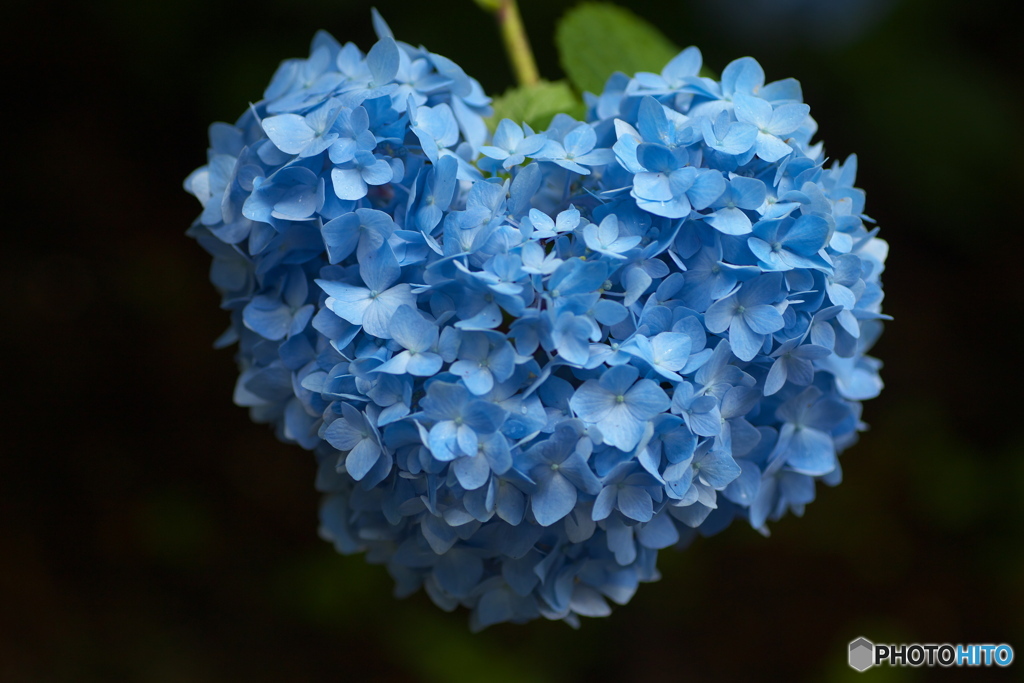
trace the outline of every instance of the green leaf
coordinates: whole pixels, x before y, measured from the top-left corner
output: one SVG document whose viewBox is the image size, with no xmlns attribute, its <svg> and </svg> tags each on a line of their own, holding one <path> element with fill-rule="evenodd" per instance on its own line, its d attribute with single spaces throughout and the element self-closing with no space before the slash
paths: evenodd
<svg viewBox="0 0 1024 683">
<path fill-rule="evenodd" d="M 563 80 L 551 82 L 541 80 L 536 85 L 511 88 L 502 95 L 493 99 L 494 115 L 488 120 L 491 130 L 503 119 L 507 118 L 517 123 L 527 122 L 534 130 L 541 130 L 547 127 L 554 115 L 561 112 L 567 113 L 578 119 L 582 119 L 584 114 L 582 102 L 567 82 Z"/>
<path fill-rule="evenodd" d="M 654 26 L 625 8 L 603 3 L 584 3 L 566 13 L 559 23 L 556 32 L 556 42 L 562 67 L 577 90 L 600 93 L 608 77 L 618 70 L 632 76 L 638 71 L 659 72 L 680 50 Z"/>
</svg>

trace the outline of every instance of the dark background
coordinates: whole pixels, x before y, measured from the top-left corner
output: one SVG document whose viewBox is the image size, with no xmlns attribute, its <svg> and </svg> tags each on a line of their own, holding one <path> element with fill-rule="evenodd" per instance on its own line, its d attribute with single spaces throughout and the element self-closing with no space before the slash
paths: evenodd
<svg viewBox="0 0 1024 683">
<path fill-rule="evenodd" d="M 861 635 L 877 642 L 1007 642 L 1024 658 L 1024 440 L 1021 430 L 1022 127 L 1020 25 L 992 3 L 934 0 L 633 2 L 630 6 L 680 45 L 698 44 L 712 70 L 748 53 L 762 61 L 769 78 L 798 77 L 832 158 L 858 152 L 868 208 L 891 246 L 884 310 L 895 317 L 877 347 L 887 388 L 864 408 L 871 429 L 843 459 L 845 483 L 822 489 L 805 516 L 774 523 L 770 540 L 739 524 L 682 552 L 661 552 L 662 582 L 643 586 L 632 603 L 575 631 L 560 623 L 504 624 L 470 636 L 464 611 L 444 615 L 422 595 L 396 602 L 385 570 L 336 553 L 318 538 L 313 458 L 297 447 L 282 445 L 230 402 L 235 373 L 231 352 L 210 349 L 228 321 L 207 278 L 209 257 L 183 234 L 201 207 L 180 188 L 184 176 L 204 162 L 208 122 L 236 119 L 283 58 L 303 56 L 317 27 L 368 50 L 373 41 L 368 3 L 336 0 L 97 2 L 72 5 L 28 2 L 5 21 L 5 158 L 2 335 L 5 445 L 0 464 L 0 681 L 290 681 L 323 680 L 501 681 L 856 679 L 846 664 L 846 643 Z M 377 2 L 399 38 L 453 58 L 495 95 L 512 83 L 492 20 L 469 0 L 429 3 Z M 552 42 L 555 20 L 573 3 L 562 0 L 522 0 L 522 10 L 545 78 L 561 78 Z M 871 670 L 863 680 L 1011 680 L 1024 665 L 1017 660 L 1010 671 Z"/>
</svg>

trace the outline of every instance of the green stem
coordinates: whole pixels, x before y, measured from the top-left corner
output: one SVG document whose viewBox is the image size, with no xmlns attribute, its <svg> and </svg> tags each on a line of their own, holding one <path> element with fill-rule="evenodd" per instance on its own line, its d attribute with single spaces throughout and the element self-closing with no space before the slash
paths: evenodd
<svg viewBox="0 0 1024 683">
<path fill-rule="evenodd" d="M 535 60 L 529 44 L 517 5 L 516 0 L 493 0 L 485 4 L 495 13 L 501 33 L 516 79 L 521 86 L 533 86 L 540 80 Z"/>
</svg>

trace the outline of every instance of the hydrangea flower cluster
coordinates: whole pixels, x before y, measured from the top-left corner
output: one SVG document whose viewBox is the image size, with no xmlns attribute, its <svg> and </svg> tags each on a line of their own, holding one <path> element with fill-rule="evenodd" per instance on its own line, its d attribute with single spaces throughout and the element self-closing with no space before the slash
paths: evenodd
<svg viewBox="0 0 1024 683">
<path fill-rule="evenodd" d="M 318 32 L 308 58 L 284 61 L 263 96 L 233 125 L 212 125 L 208 161 L 184 182 L 204 207 L 190 232 L 214 258 L 211 277 L 233 322 L 218 344 L 239 343 L 240 374 L 233 398 L 258 422 L 273 423 L 280 438 L 316 452 L 323 501 L 321 533 L 343 553 L 366 552 L 369 562 L 386 564 L 402 596 L 423 588 L 442 609 L 469 606 L 474 629 L 499 622 L 603 616 L 630 599 L 640 582 L 655 580 L 657 551 L 720 530 L 739 516 L 759 530 L 791 510 L 799 515 L 815 495 L 815 481 L 839 482 L 838 455 L 862 430 L 860 401 L 880 391 L 879 362 L 865 354 L 881 330 L 881 275 L 887 249 L 864 213 L 864 193 L 853 186 L 857 160 L 827 164 L 796 80 L 769 82 L 751 57 L 729 63 L 718 81 L 700 76 L 701 54 L 691 46 L 658 73 L 614 74 L 601 96 L 588 96 L 588 121 L 559 114 L 544 132 L 504 119 L 488 134 L 489 101 L 476 81 L 445 57 L 397 41 L 378 17 L 379 40 L 368 53 Z"/>
</svg>

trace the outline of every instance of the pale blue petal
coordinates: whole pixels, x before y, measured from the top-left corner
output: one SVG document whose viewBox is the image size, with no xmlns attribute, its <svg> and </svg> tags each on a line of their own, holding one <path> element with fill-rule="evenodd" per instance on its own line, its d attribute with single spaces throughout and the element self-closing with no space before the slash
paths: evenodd
<svg viewBox="0 0 1024 683">
<path fill-rule="evenodd" d="M 344 283 L 334 281 L 316 280 L 317 284 L 329 295 L 325 306 L 340 317 L 355 325 L 362 325 L 363 313 L 372 301 L 369 290 Z"/>
<path fill-rule="evenodd" d="M 569 606 L 572 611 L 582 616 L 593 617 L 603 617 L 611 614 L 611 608 L 603 597 L 594 589 L 584 584 L 577 583 L 574 586 Z"/>
<path fill-rule="evenodd" d="M 618 509 L 627 517 L 639 522 L 649 522 L 653 515 L 653 503 L 650 494 L 638 487 L 632 486 L 626 486 L 618 491 Z"/>
<path fill-rule="evenodd" d="M 624 395 L 634 383 L 639 375 L 639 370 L 633 366 L 625 365 L 620 365 L 605 372 L 598 381 L 601 387 L 612 394 L 613 396 Z"/>
<path fill-rule="evenodd" d="M 649 379 L 644 379 L 639 381 L 626 393 L 624 405 L 628 407 L 629 412 L 639 421 L 645 421 L 668 410 L 671 404 L 670 400 L 663 390 L 653 381 Z"/>
<path fill-rule="evenodd" d="M 495 432 L 505 420 L 506 413 L 504 409 L 497 405 L 488 401 L 474 400 L 464 410 L 464 419 L 467 425 L 471 427 L 480 434 L 489 434 Z"/>
<path fill-rule="evenodd" d="M 777 137 L 769 133 L 758 132 L 756 140 L 756 153 L 758 157 L 768 162 L 775 162 L 789 154 L 794 150 L 791 147 Z"/>
<path fill-rule="evenodd" d="M 710 408 L 703 410 L 684 413 L 684 418 L 688 426 L 696 435 L 709 437 L 715 436 L 721 433 L 722 425 L 721 416 L 717 403 Z M 713 397 L 703 397 L 710 398 L 713 404 L 714 402 Z"/>
<path fill-rule="evenodd" d="M 737 304 L 734 296 L 730 296 L 712 304 L 707 310 L 705 314 L 705 323 L 708 331 L 718 334 L 727 330 L 736 316 L 735 312 Z"/>
<path fill-rule="evenodd" d="M 752 331 L 758 334 L 769 334 L 783 328 L 785 324 L 783 317 L 774 306 L 764 304 L 747 307 L 742 314 L 743 321 L 749 326 Z"/>
<path fill-rule="evenodd" d="M 525 495 L 509 483 L 499 482 L 495 498 L 496 512 L 501 519 L 514 526 L 519 525 L 525 516 L 526 502 Z"/>
<path fill-rule="evenodd" d="M 420 377 L 429 377 L 438 373 L 443 365 L 443 359 L 438 354 L 430 352 L 418 353 L 410 357 L 407 363 L 406 371 L 410 374 Z"/>
<path fill-rule="evenodd" d="M 372 438 L 364 438 L 351 450 L 345 460 L 345 467 L 349 474 L 357 481 L 361 480 L 377 462 L 381 454 L 381 448 Z"/>
<path fill-rule="evenodd" d="M 366 196 L 368 187 L 362 176 L 360 170 L 356 168 L 347 169 L 339 168 L 334 168 L 331 173 L 332 182 L 335 194 L 342 200 L 359 200 Z"/>
<path fill-rule="evenodd" d="M 602 148 L 574 157 L 577 162 L 589 166 L 601 166 L 613 163 L 616 159 L 614 152 L 610 149 Z"/>
<path fill-rule="evenodd" d="M 294 114 L 284 114 L 265 118 L 262 122 L 262 127 L 272 142 L 282 151 L 288 154 L 298 154 L 306 148 L 313 140 L 317 134 L 305 122 L 304 117 Z"/>
<path fill-rule="evenodd" d="M 633 194 L 638 198 L 654 202 L 670 202 L 674 197 L 669 177 L 663 173 L 643 172 L 635 175 L 633 181 Z"/>
<path fill-rule="evenodd" d="M 410 286 L 406 284 L 400 284 L 381 293 L 371 300 L 364 310 L 362 316 L 362 324 L 366 332 L 379 338 L 386 339 L 391 338 L 388 326 L 395 312 L 402 305 L 416 307 L 416 295 L 412 293 Z"/>
<path fill-rule="evenodd" d="M 324 432 L 324 438 L 333 446 L 339 450 L 344 451 L 348 451 L 352 449 L 364 439 L 363 430 L 350 424 L 345 418 L 340 418 L 335 420 L 328 426 Z"/>
<path fill-rule="evenodd" d="M 636 547 L 633 537 L 632 527 L 626 526 L 618 516 L 612 516 L 606 521 L 606 526 L 608 546 L 615 556 L 616 562 L 623 567 L 632 564 L 636 558 Z"/>
<path fill-rule="evenodd" d="M 730 180 L 730 186 L 735 194 L 735 203 L 741 208 L 751 210 L 758 209 L 765 201 L 767 194 L 766 186 L 761 180 L 754 178 L 749 178 L 742 176 L 737 176 Z"/>
<path fill-rule="evenodd" d="M 794 253 L 804 256 L 811 256 L 825 246 L 829 228 L 827 221 L 819 216 L 813 215 L 803 215 L 795 222 L 787 233 L 783 241 L 786 248 Z"/>
<path fill-rule="evenodd" d="M 488 368 L 481 367 L 479 363 L 475 361 L 459 361 L 451 366 L 451 372 L 458 375 L 462 376 L 465 384 L 472 393 L 479 396 L 487 393 L 494 387 L 494 376 Z"/>
<path fill-rule="evenodd" d="M 591 516 L 594 521 L 600 521 L 606 519 L 611 513 L 616 506 L 617 498 L 617 487 L 613 485 L 612 486 L 604 487 L 597 496 L 594 502 Z"/>
<path fill-rule="evenodd" d="M 430 429 L 428 443 L 427 444 L 435 458 L 441 461 L 449 461 L 454 460 L 457 456 L 456 450 L 458 428 L 453 421 L 442 421 Z"/>
<path fill-rule="evenodd" d="M 591 495 L 596 495 L 601 489 L 600 481 L 590 468 L 583 456 L 575 452 L 560 464 L 558 472 L 580 490 Z"/>
<path fill-rule="evenodd" d="M 772 114 L 770 122 L 767 127 L 767 131 L 777 136 L 787 135 L 797 130 L 803 124 L 810 112 L 810 108 L 807 104 L 799 103 L 790 103 L 777 106 Z"/>
<path fill-rule="evenodd" d="M 669 515 L 663 512 L 655 516 L 646 524 L 637 528 L 636 537 L 639 543 L 647 548 L 658 550 L 670 547 L 678 543 L 680 539 L 679 534 Z"/>
<path fill-rule="evenodd" d="M 589 379 L 572 396 L 569 402 L 572 409 L 580 418 L 587 422 L 594 423 L 601 422 L 616 405 L 615 394 L 600 386 L 598 382 Z"/>
<path fill-rule="evenodd" d="M 378 248 L 360 257 L 359 272 L 367 288 L 373 292 L 379 293 L 385 290 L 398 280 L 401 274 L 401 269 L 391 247 L 385 243 Z"/>
<path fill-rule="evenodd" d="M 566 152 L 566 156 L 570 158 L 585 154 L 593 149 L 596 143 L 596 135 L 594 129 L 590 126 L 586 124 L 581 124 L 569 132 L 563 140 L 562 144 Z"/>
<path fill-rule="evenodd" d="M 428 321 L 412 307 L 400 306 L 395 312 L 389 323 L 389 330 L 392 338 L 405 348 L 418 352 L 426 351 L 438 341 L 438 331 L 437 326 Z"/>
<path fill-rule="evenodd" d="M 469 426 L 465 424 L 458 424 L 456 431 L 456 442 L 459 450 L 465 455 L 475 455 L 478 451 L 478 437 L 475 431 Z"/>
<path fill-rule="evenodd" d="M 714 508 L 703 504 L 699 502 L 695 502 L 687 506 L 670 508 L 671 514 L 685 524 L 693 528 L 699 527 L 707 518 Z"/>
<path fill-rule="evenodd" d="M 788 369 L 787 364 L 783 358 L 777 358 L 773 364 L 766 378 L 763 392 L 765 396 L 773 395 L 783 387 L 787 379 L 788 373 Z"/>
<path fill-rule="evenodd" d="M 389 374 L 397 374 L 399 375 L 408 373 L 408 367 L 410 360 L 414 357 L 407 351 L 402 351 L 394 356 L 386 362 L 376 368 L 376 371 Z"/>
<path fill-rule="evenodd" d="M 783 452 L 786 465 L 794 471 L 811 476 L 820 476 L 830 472 L 836 467 L 835 448 L 832 438 L 826 433 L 807 427 L 797 428 L 790 424 L 785 424 L 780 432 L 779 443 L 779 449 Z"/>
<path fill-rule="evenodd" d="M 737 120 L 755 125 L 758 128 L 767 128 L 772 119 L 773 106 L 770 103 L 758 97 L 755 97 L 744 94 L 737 94 L 734 98 L 734 108 Z"/>
<path fill-rule="evenodd" d="M 695 474 L 701 482 L 716 489 L 722 489 L 740 474 L 741 468 L 727 452 L 719 452 L 711 451 L 694 466 L 696 470 Z"/>
<path fill-rule="evenodd" d="M 761 349 L 762 344 L 764 339 L 764 335 L 755 333 L 747 325 L 742 318 L 735 318 L 729 329 L 729 339 L 733 352 L 740 360 L 749 361 L 753 359 Z"/>
<path fill-rule="evenodd" d="M 734 207 L 735 208 L 723 208 L 708 216 L 705 221 L 720 232 L 729 235 L 743 235 L 752 232 L 752 225 L 750 220 L 742 210 Z"/>
<path fill-rule="evenodd" d="M 344 260 L 355 251 L 360 235 L 359 226 L 360 222 L 358 216 L 354 213 L 349 213 L 334 219 L 323 225 L 321 230 L 328 255 L 330 264 L 336 264 Z"/>
<path fill-rule="evenodd" d="M 538 523 L 542 526 L 549 526 L 566 516 L 575 506 L 577 498 L 577 489 L 567 480 L 556 472 L 551 475 L 537 482 L 538 487 L 536 492 L 531 496 L 531 504 L 534 515 Z"/>
<path fill-rule="evenodd" d="M 424 514 L 422 518 L 421 529 L 424 537 L 427 541 L 433 551 L 437 554 L 443 556 L 454 544 L 458 539 L 454 530 L 444 520 L 429 514 Z"/>
<path fill-rule="evenodd" d="M 708 207 L 724 193 L 726 188 L 726 181 L 720 172 L 712 170 L 706 170 L 697 174 L 690 189 L 685 192 L 695 210 L 702 210 Z"/>
<path fill-rule="evenodd" d="M 646 420 L 640 420 L 635 417 L 627 405 L 623 404 L 617 404 L 599 421 L 598 426 L 602 434 L 605 443 L 616 447 L 624 451 L 629 451 L 636 447 L 641 438 Z"/>
<path fill-rule="evenodd" d="M 383 159 L 377 159 L 375 162 L 368 166 L 362 168 L 361 175 L 366 184 L 377 186 L 391 181 L 393 177 L 393 169 L 391 165 Z"/>
<path fill-rule="evenodd" d="M 487 482 L 491 470 L 486 459 L 478 455 L 457 458 L 451 466 L 461 486 L 468 491 L 478 489 Z"/>
<path fill-rule="evenodd" d="M 255 296 L 243 310 L 243 321 L 245 326 L 266 339 L 275 341 L 283 339 L 288 333 L 292 323 L 292 313 L 289 307 L 275 297 L 263 296 Z"/>
<path fill-rule="evenodd" d="M 371 49 L 367 55 L 366 64 L 373 78 L 372 87 L 379 87 L 387 84 L 394 80 L 400 65 L 399 49 L 393 38 L 387 37 L 377 42 Z"/>
</svg>

